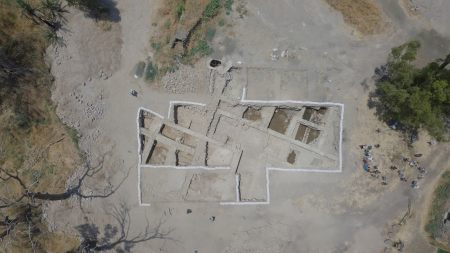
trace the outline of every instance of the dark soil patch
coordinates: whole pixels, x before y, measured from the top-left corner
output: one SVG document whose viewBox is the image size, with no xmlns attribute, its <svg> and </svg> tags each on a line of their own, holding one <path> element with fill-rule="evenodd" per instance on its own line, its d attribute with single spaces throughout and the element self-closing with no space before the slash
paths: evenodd
<svg viewBox="0 0 450 253">
<path fill-rule="evenodd" d="M 296 160 L 296 155 L 295 151 L 292 150 L 289 154 L 287 158 L 287 162 L 291 164 L 294 164 Z"/>
<path fill-rule="evenodd" d="M 276 109 L 269 125 L 269 128 L 279 133 L 284 134 L 285 134 L 286 131 L 291 119 L 292 119 L 292 112 L 286 109 Z"/>
<path fill-rule="evenodd" d="M 261 114 L 260 110 L 250 107 L 244 112 L 243 117 L 243 118 L 252 121 L 256 121 L 261 120 Z"/>
</svg>

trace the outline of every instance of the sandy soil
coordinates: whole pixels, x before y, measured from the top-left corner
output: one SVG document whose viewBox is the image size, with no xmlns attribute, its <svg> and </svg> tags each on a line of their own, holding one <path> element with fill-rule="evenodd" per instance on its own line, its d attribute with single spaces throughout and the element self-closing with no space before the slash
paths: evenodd
<svg viewBox="0 0 450 253">
<path fill-rule="evenodd" d="M 378 35 L 362 38 L 355 37 L 340 15 L 322 1 L 261 1 L 254 3 L 247 1 L 247 14 L 242 18 L 235 12 L 225 20 L 231 25 L 219 29 L 214 40 L 215 56 L 225 56 L 234 62 L 241 61 L 247 66 L 298 69 L 307 69 L 311 74 L 308 79 L 309 84 L 320 86 L 322 100 L 344 103 L 346 107 L 344 130 L 344 168 L 341 174 L 289 174 L 275 173 L 272 180 L 272 202 L 269 206 L 224 207 L 216 204 L 184 202 L 163 203 L 147 207 L 138 207 L 137 188 L 136 112 L 140 105 L 166 115 L 169 100 L 208 101 L 206 82 L 200 79 L 195 88 L 176 93 L 153 88 L 131 76 L 135 64 L 149 55 L 152 19 L 157 1 L 118 1 L 120 19 L 113 23 L 110 31 L 103 31 L 92 21 L 73 9 L 68 19 L 68 31 L 62 33 L 67 46 L 49 49 L 55 83 L 53 98 L 58 106 L 58 113 L 63 121 L 77 128 L 81 133 L 80 148 L 89 154 L 88 159 L 94 160 L 108 152 L 105 177 L 118 181 L 130 167 L 130 174 L 118 192 L 108 199 L 98 199 L 84 202 L 84 213 L 76 210 L 77 203 L 60 203 L 49 206 L 47 212 L 53 229 L 75 233 L 73 227 L 88 220 L 103 225 L 112 221 L 105 213 L 110 207 L 124 201 L 132 208 L 132 232 L 143 231 L 146 217 L 151 221 L 163 219 L 165 228 L 174 228 L 170 236 L 175 240 L 152 240 L 136 245 L 132 252 L 378 252 L 383 251 L 386 227 L 404 214 L 409 199 L 413 200 L 414 215 L 398 235 L 406 244 L 405 252 L 432 252 L 423 236 L 416 232 L 422 212 L 422 203 L 440 169 L 447 164 L 446 148 L 421 146 L 421 151 L 425 154 L 420 160 L 429 171 L 420 189 L 414 190 L 389 171 L 390 161 L 396 154 L 410 155 L 400 135 L 378 121 L 366 104 L 368 92 L 374 87 L 371 77 L 375 67 L 385 62 L 389 49 L 413 37 L 421 40 L 425 47 L 432 44 L 436 36 L 444 41 L 449 32 L 445 25 L 444 9 L 437 8 L 435 4 L 420 0 L 424 15 L 410 19 L 399 5 L 385 0 L 378 1 L 393 30 Z M 360 144 L 381 144 L 374 152 L 374 157 L 382 172 L 389 176 L 389 184 L 385 186 L 362 170 Z M 271 61 L 272 48 L 289 49 L 290 57 Z M 443 54 L 448 47 L 444 46 L 423 52 L 424 59 Z M 281 90 L 273 96 L 295 99 L 302 95 L 300 89 L 286 93 Z M 130 88 L 138 91 L 138 98 L 128 95 Z M 211 215 L 217 217 L 213 223 L 210 219 Z M 187 208 L 193 211 L 189 214 L 185 213 Z M 199 64 L 194 68 L 205 68 Z M 423 137 L 421 143 L 429 140 Z M 433 28 L 438 32 L 430 33 Z"/>
</svg>

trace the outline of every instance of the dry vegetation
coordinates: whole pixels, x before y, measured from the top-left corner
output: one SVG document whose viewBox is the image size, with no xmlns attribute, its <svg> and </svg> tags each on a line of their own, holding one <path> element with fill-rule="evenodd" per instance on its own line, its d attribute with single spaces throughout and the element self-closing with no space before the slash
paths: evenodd
<svg viewBox="0 0 450 253">
<path fill-rule="evenodd" d="M 45 63 L 44 54 L 48 43 L 46 39 L 46 31 L 39 26 L 24 17 L 21 11 L 14 1 L 0 0 L 0 57 L 2 57 L 0 75 L 0 166 L 12 173 L 18 173 L 29 185 L 33 184 L 33 190 L 47 192 L 64 191 L 66 180 L 80 162 L 80 158 L 76 143 L 76 134 L 59 121 L 50 99 L 50 91 L 52 80 L 48 67 Z M 60 234 L 49 234 L 45 224 L 39 224 L 40 248 L 46 252 L 65 252 L 75 245 L 77 241 Z M 16 195 L 22 190 L 14 181 L 2 181 L 0 185 L 0 196 L 2 200 Z M 20 240 L 8 242 L 4 239 L 1 246 L 9 252 L 27 252 L 27 247 Z M 14 219 L 16 210 L 12 208 L 0 209 L 1 217 L 8 216 Z"/>
<path fill-rule="evenodd" d="M 78 149 L 78 136 L 76 131 L 63 124 L 56 115 L 51 99 L 51 88 L 53 80 L 45 59 L 45 51 L 50 43 L 60 43 L 56 33 L 64 24 L 64 15 L 67 11 L 61 0 L 0 0 L 0 252 L 86 252 L 109 251 L 123 246 L 129 251 L 133 245 L 147 240 L 160 239 L 167 235 L 160 230 L 160 224 L 151 232 L 149 224 L 145 231 L 136 235 L 129 235 L 129 209 L 124 207 L 116 218 L 119 223 L 116 227 L 106 226 L 107 240 L 91 233 L 85 234 L 80 231 L 80 239 L 49 231 L 42 208 L 50 201 L 63 201 L 73 198 L 77 198 L 81 207 L 83 199 L 106 198 L 112 195 L 120 186 L 127 177 L 128 172 L 116 186 L 101 173 L 106 153 L 98 164 L 93 165 L 83 158 Z M 111 8 L 102 7 L 100 2 L 93 0 L 67 0 L 68 4 L 76 7 L 83 11 L 86 16 L 101 20 L 103 11 L 112 12 Z M 95 186 L 86 191 L 85 182 L 90 179 L 91 184 L 95 180 Z M 96 228 L 96 224 L 88 224 L 90 228 Z M 79 169 L 78 173 L 74 173 L 74 169 Z"/>
<path fill-rule="evenodd" d="M 157 21 L 152 24 L 157 31 L 150 41 L 154 52 L 152 62 L 146 70 L 146 79 L 150 81 L 163 76 L 166 72 L 176 70 L 179 64 L 190 64 L 202 57 L 211 54 L 212 50 L 209 44 L 216 32 L 215 25 L 223 25 L 223 16 L 230 13 L 233 0 L 165 0 L 158 11 Z M 174 43 L 174 40 L 177 33 L 186 35 L 186 40 Z"/>
<path fill-rule="evenodd" d="M 383 25 L 383 21 L 380 8 L 377 5 L 373 0 L 360 0 L 356 1 L 352 0 L 326 0 L 327 3 L 335 9 L 342 13 L 345 22 L 356 28 L 360 33 L 364 35 L 375 34 L 381 32 Z"/>
<path fill-rule="evenodd" d="M 2 50 L 13 50 L 15 54 L 24 54 L 25 66 L 17 66 L 24 69 L 24 73 L 14 78 L 16 80 L 2 80 L 0 91 L 1 102 L 0 107 L 0 165 L 7 168 L 16 168 L 21 173 L 28 174 L 32 177 L 39 177 L 41 183 L 36 185 L 37 188 L 42 187 L 49 191 L 54 190 L 64 189 L 64 181 L 60 178 L 66 178 L 72 173 L 71 169 L 79 163 L 80 159 L 75 141 L 76 137 L 71 129 L 62 124 L 56 114 L 50 98 L 50 91 L 52 80 L 44 58 L 45 49 L 48 45 L 44 39 L 42 30 L 27 20 L 20 18 L 20 12 L 14 5 L 1 2 L 0 7 L 0 44 Z M 58 174 L 58 178 L 51 177 Z"/>
<path fill-rule="evenodd" d="M 435 189 L 434 192 L 432 201 L 428 211 L 428 219 L 426 224 L 425 229 L 429 236 L 431 244 L 446 250 L 450 250 L 450 236 L 448 227 L 444 223 L 444 214 L 449 210 L 450 206 L 450 171 L 444 172 Z"/>
</svg>

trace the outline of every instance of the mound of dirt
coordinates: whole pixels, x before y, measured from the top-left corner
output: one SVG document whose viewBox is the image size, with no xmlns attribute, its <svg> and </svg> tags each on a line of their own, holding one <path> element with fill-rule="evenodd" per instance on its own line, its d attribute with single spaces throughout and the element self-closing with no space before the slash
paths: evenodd
<svg viewBox="0 0 450 253">
<path fill-rule="evenodd" d="M 361 0 L 357 1 L 349 0 L 325 0 L 329 5 L 338 11 L 342 13 L 345 22 L 356 28 L 361 34 L 366 35 L 374 34 L 382 32 L 383 21 L 380 8 L 375 4 L 373 0 Z"/>
</svg>

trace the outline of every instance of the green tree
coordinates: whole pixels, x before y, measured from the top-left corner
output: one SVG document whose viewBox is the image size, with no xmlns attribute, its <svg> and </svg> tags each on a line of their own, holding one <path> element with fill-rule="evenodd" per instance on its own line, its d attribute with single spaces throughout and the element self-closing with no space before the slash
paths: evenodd
<svg viewBox="0 0 450 253">
<path fill-rule="evenodd" d="M 378 70 L 379 77 L 376 89 L 376 103 L 379 115 L 382 119 L 388 122 L 396 122 L 401 129 L 411 134 L 422 128 L 428 130 L 431 135 L 441 140 L 446 134 L 446 128 L 445 123 L 450 114 L 450 70 L 446 69 L 450 62 L 450 54 L 443 59 L 439 59 L 428 64 L 422 68 L 417 68 L 414 64 L 420 45 L 417 41 L 412 41 L 392 49 L 387 63 L 383 68 L 385 71 Z"/>
</svg>

